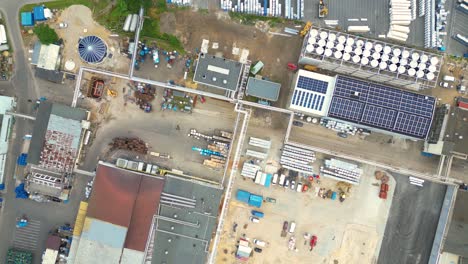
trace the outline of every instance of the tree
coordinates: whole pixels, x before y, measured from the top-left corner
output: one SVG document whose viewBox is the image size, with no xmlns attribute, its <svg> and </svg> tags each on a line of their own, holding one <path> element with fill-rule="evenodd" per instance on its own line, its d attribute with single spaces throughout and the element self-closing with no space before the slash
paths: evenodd
<svg viewBox="0 0 468 264">
<path fill-rule="evenodd" d="M 50 28 L 47 24 L 41 24 L 37 26 L 36 25 L 33 31 L 35 33 L 42 44 L 46 45 L 54 43 L 58 41 L 58 36 L 54 29 Z"/>
</svg>

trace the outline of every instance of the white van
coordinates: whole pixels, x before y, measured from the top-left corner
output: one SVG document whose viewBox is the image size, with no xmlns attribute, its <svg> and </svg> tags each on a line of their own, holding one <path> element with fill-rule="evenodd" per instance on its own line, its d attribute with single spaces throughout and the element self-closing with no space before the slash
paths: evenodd
<svg viewBox="0 0 468 264">
<path fill-rule="evenodd" d="M 272 181 L 272 185 L 276 185 L 278 181 L 278 174 L 274 174 L 273 177 Z"/>
<path fill-rule="evenodd" d="M 455 81 L 455 77 L 447 75 L 445 75 L 443 79 L 443 80 L 447 82 L 451 82 Z"/>
<path fill-rule="evenodd" d="M 254 239 L 253 241 L 255 245 L 262 247 L 265 247 L 266 246 L 266 242 L 263 241 L 258 239 Z"/>
<path fill-rule="evenodd" d="M 280 177 L 279 181 L 279 185 L 282 186 L 283 186 L 285 182 L 286 176 L 282 174 Z"/>
<path fill-rule="evenodd" d="M 293 221 L 291 221 L 290 224 L 289 228 L 289 232 L 290 234 L 294 233 L 296 227 L 296 223 Z"/>
</svg>

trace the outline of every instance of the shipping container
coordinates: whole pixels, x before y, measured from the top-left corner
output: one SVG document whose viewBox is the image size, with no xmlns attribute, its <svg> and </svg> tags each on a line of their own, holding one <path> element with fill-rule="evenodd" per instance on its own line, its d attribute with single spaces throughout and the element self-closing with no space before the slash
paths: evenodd
<svg viewBox="0 0 468 264">
<path fill-rule="evenodd" d="M 249 199 L 248 203 L 249 205 L 259 208 L 261 207 L 263 201 L 263 197 L 258 195 L 252 194 L 251 193 Z"/>
<path fill-rule="evenodd" d="M 253 210 L 251 212 L 252 215 L 258 217 L 258 218 L 262 218 L 264 217 L 264 213 L 259 211 Z"/>
<path fill-rule="evenodd" d="M 270 187 L 270 186 L 272 182 L 272 176 L 273 178 L 272 174 L 268 174 L 267 173 L 265 182 L 264 186 L 266 187 Z"/>
<path fill-rule="evenodd" d="M 242 190 L 239 189 L 236 194 L 236 199 L 240 201 L 245 203 L 249 203 L 250 193 L 246 191 Z"/>
</svg>

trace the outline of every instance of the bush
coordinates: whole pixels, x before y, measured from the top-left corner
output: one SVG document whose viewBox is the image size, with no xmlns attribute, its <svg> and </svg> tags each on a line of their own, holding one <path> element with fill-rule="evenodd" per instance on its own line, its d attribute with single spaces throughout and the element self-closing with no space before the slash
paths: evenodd
<svg viewBox="0 0 468 264">
<path fill-rule="evenodd" d="M 50 28 L 48 25 L 44 24 L 40 24 L 40 25 L 34 27 L 34 33 L 35 33 L 42 44 L 46 45 L 54 43 L 58 41 L 58 36 L 54 29 Z"/>
</svg>

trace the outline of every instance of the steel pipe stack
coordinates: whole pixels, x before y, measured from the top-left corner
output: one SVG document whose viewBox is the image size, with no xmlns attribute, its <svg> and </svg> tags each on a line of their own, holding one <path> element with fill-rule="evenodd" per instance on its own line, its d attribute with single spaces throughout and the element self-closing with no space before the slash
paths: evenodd
<svg viewBox="0 0 468 264">
<path fill-rule="evenodd" d="M 412 20 L 416 19 L 416 5 L 415 0 L 391 0 L 390 3 L 391 7 L 389 12 L 390 14 L 390 22 L 391 26 L 387 35 L 388 38 L 404 42 L 407 40 L 409 32 L 409 26 Z"/>
</svg>

